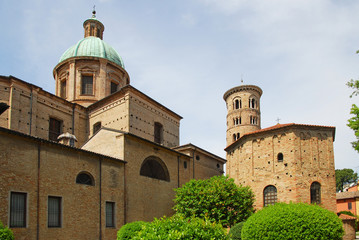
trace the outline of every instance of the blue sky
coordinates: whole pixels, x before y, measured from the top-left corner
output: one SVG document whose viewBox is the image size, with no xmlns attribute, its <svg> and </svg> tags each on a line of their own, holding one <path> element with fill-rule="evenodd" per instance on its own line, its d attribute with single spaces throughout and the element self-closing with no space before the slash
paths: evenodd
<svg viewBox="0 0 359 240">
<path fill-rule="evenodd" d="M 52 70 L 65 50 L 83 38 L 82 22 L 91 16 L 92 6 L 96 4 L 97 18 L 105 25 L 104 40 L 115 48 L 123 58 L 132 85 L 185 118 L 181 122 L 181 144 L 192 143 L 225 158 L 226 107 L 222 96 L 226 90 L 239 85 L 242 77 L 245 84 L 253 84 L 262 88 L 261 108 L 262 128 L 276 124 L 276 119 L 281 118 L 280 123 L 296 123 L 335 126 L 337 131 L 334 146 L 336 168 L 352 168 L 359 171 L 358 154 L 351 147 L 350 142 L 354 140 L 354 133 L 346 125 L 352 103 L 359 104 L 359 97 L 349 98 L 351 91 L 345 84 L 349 79 L 359 79 L 359 56 L 355 53 L 359 48 L 359 1 L 353 0 L 340 1 L 318 0 L 180 0 L 95 0 L 91 2 L 84 0 L 45 1 L 37 0 L 30 1 L 2 0 L 0 4 L 1 35 L 0 42 L 0 75 L 12 75 L 53 93 L 55 88 Z"/>
</svg>

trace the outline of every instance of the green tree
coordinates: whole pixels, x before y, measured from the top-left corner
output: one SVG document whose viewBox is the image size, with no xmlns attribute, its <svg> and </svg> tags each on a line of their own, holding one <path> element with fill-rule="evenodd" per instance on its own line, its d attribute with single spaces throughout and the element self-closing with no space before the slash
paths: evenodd
<svg viewBox="0 0 359 240">
<path fill-rule="evenodd" d="M 14 236 L 11 230 L 2 224 L 1 220 L 0 223 L 0 240 L 14 240 Z"/>
<path fill-rule="evenodd" d="M 254 195 L 249 187 L 237 186 L 234 182 L 234 180 L 224 176 L 216 176 L 209 179 L 203 180 L 192 180 L 186 183 L 180 188 L 175 189 L 176 193 L 174 210 L 178 213 L 184 214 L 184 216 L 189 217 L 193 216 L 219 223 L 225 227 L 229 227 L 239 222 L 244 221 L 254 212 L 253 206 L 254 200 Z"/>
<path fill-rule="evenodd" d="M 352 146 L 355 150 L 359 152 L 359 108 L 354 104 L 353 103 L 350 113 L 354 116 L 348 120 L 348 124 L 347 125 L 353 130 L 357 140 L 353 142 L 352 141 Z M 357 96 L 359 93 L 359 80 L 352 80 L 347 83 L 347 86 L 355 90 L 353 92 L 350 96 L 350 97 Z"/>
<path fill-rule="evenodd" d="M 302 203 L 292 203 L 288 204 L 284 203 L 277 203 L 277 204 L 266 207 L 251 216 L 244 224 L 242 228 L 241 235 L 242 240 L 281 240 L 304 239 L 341 240 L 344 233 L 342 222 L 335 213 L 323 208 L 318 205 L 313 205 Z"/>
<path fill-rule="evenodd" d="M 356 173 L 351 169 L 346 169 L 337 169 L 335 170 L 336 180 L 336 188 L 337 192 L 342 191 L 343 191 L 344 187 L 345 184 L 349 184 L 352 183 L 357 182 L 358 178 L 358 174 Z"/>
</svg>

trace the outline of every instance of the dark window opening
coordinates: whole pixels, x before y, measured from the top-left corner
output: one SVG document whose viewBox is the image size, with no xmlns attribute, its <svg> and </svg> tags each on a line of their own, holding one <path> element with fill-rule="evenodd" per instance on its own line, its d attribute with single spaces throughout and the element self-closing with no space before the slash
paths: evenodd
<svg viewBox="0 0 359 240">
<path fill-rule="evenodd" d="M 162 144 L 163 138 L 163 128 L 162 124 L 161 124 L 157 122 L 155 122 L 154 127 L 154 141 L 155 143 Z"/>
<path fill-rule="evenodd" d="M 277 158 L 278 162 L 283 162 L 283 153 L 278 153 Z"/>
<path fill-rule="evenodd" d="M 27 195 L 26 193 L 12 192 L 11 191 L 10 200 L 10 224 L 9 224 L 11 228 L 18 228 L 16 227 L 22 228 L 26 227 L 26 221 Z"/>
<path fill-rule="evenodd" d="M 92 75 L 90 76 L 84 75 L 82 76 L 81 87 L 81 94 L 86 95 L 93 95 L 93 77 Z"/>
<path fill-rule="evenodd" d="M 216 168 L 220 168 L 220 164 L 215 165 L 218 167 Z"/>
<path fill-rule="evenodd" d="M 106 227 L 115 227 L 115 203 L 113 202 L 106 202 Z"/>
<path fill-rule="evenodd" d="M 61 227 L 61 197 L 50 197 L 49 195 L 48 200 L 48 227 Z"/>
<path fill-rule="evenodd" d="M 242 102 L 240 98 L 239 103 L 239 107 L 242 108 Z"/>
<path fill-rule="evenodd" d="M 66 80 L 62 81 L 61 80 L 60 87 L 60 97 L 62 98 L 66 98 Z"/>
<path fill-rule="evenodd" d="M 269 205 L 274 205 L 277 201 L 277 190 L 275 186 L 271 185 L 269 185 L 264 189 L 263 200 L 263 206 L 265 207 Z"/>
<path fill-rule="evenodd" d="M 310 189 L 311 203 L 314 204 L 320 204 L 321 202 L 321 187 L 320 183 L 316 182 L 313 182 L 311 185 Z"/>
<path fill-rule="evenodd" d="M 101 128 L 101 122 L 98 122 L 94 124 L 93 127 L 93 134 L 97 133 Z"/>
<path fill-rule="evenodd" d="M 92 176 L 86 173 L 79 173 L 76 178 L 76 183 L 81 184 L 93 186 L 94 185 L 94 181 Z"/>
<path fill-rule="evenodd" d="M 58 137 L 62 132 L 62 121 L 52 118 L 50 118 L 49 125 L 49 140 L 56 141 L 58 141 Z"/>
<path fill-rule="evenodd" d="M 198 154 L 196 157 L 196 160 L 200 160 L 200 156 Z"/>
<path fill-rule="evenodd" d="M 169 174 L 166 166 L 163 161 L 160 158 L 152 156 L 147 158 L 146 158 L 142 164 L 140 172 L 140 175 L 145 176 L 152 178 L 166 181 L 170 182 Z"/>
<path fill-rule="evenodd" d="M 241 117 L 239 119 L 239 124 L 242 124 Z"/>
<path fill-rule="evenodd" d="M 233 134 L 233 141 L 236 141 L 236 134 Z"/>
<path fill-rule="evenodd" d="M 184 161 L 184 168 L 187 169 L 187 161 Z"/>
<path fill-rule="evenodd" d="M 348 210 L 352 210 L 352 202 L 348 202 Z"/>
<path fill-rule="evenodd" d="M 96 36 L 99 38 L 100 38 L 100 30 L 101 29 L 97 28 Z"/>
<path fill-rule="evenodd" d="M 118 91 L 118 84 L 114 82 L 111 82 L 111 94 L 112 94 Z"/>
<path fill-rule="evenodd" d="M 239 109 L 239 100 L 237 98 L 235 101 L 235 109 Z"/>
<path fill-rule="evenodd" d="M 237 133 L 237 139 L 241 138 L 240 137 L 240 133 Z"/>
</svg>

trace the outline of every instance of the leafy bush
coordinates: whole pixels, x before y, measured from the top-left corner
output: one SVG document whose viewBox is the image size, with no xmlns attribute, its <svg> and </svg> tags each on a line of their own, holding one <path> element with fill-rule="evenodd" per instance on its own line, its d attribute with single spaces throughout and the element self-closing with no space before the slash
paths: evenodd
<svg viewBox="0 0 359 240">
<path fill-rule="evenodd" d="M 14 240 L 14 236 L 12 232 L 9 228 L 3 226 L 3 225 L 0 220 L 0 240 Z"/>
<path fill-rule="evenodd" d="M 176 193 L 174 210 L 178 213 L 184 214 L 187 217 L 193 216 L 219 223 L 226 227 L 230 227 L 236 223 L 246 220 L 254 211 L 253 207 L 254 195 L 249 187 L 237 186 L 234 182 L 234 180 L 224 176 L 216 176 L 209 179 L 203 180 L 192 180 L 186 183 L 180 188 L 175 189 Z"/>
<path fill-rule="evenodd" d="M 228 238 L 225 231 L 221 225 L 197 218 L 192 217 L 188 219 L 181 215 L 177 214 L 169 218 L 164 217 L 160 219 L 156 219 L 152 222 L 148 224 L 142 225 L 142 230 L 135 232 L 131 239 L 136 240 L 144 239 L 169 240 L 191 239 L 214 240 L 227 240 Z"/>
<path fill-rule="evenodd" d="M 149 223 L 141 221 L 138 221 L 134 222 L 128 223 L 121 227 L 117 234 L 117 240 L 125 240 L 130 239 L 140 231 L 144 225 L 149 224 Z"/>
<path fill-rule="evenodd" d="M 338 218 L 336 214 L 319 206 L 300 203 L 292 203 L 288 204 L 282 203 L 278 203 L 274 205 L 266 207 L 254 214 L 244 223 L 241 236 L 243 240 L 253 240 L 257 239 L 264 240 L 275 240 L 279 239 L 283 240 L 290 239 L 312 239 L 341 240 L 344 232 L 342 225 L 342 221 Z"/>
<path fill-rule="evenodd" d="M 231 228 L 228 234 L 231 240 L 241 240 L 241 231 L 244 224 L 244 222 L 240 222 L 236 224 L 232 227 Z"/>
</svg>

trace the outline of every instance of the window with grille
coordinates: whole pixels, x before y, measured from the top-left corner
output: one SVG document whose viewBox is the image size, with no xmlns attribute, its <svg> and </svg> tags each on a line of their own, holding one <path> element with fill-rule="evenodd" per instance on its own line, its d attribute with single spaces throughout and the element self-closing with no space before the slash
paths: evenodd
<svg viewBox="0 0 359 240">
<path fill-rule="evenodd" d="M 52 118 L 50 118 L 49 123 L 49 140 L 56 141 L 58 141 L 58 137 L 62 132 L 62 121 Z"/>
<path fill-rule="evenodd" d="M 106 202 L 106 227 L 115 227 L 115 203 L 113 202 Z"/>
<path fill-rule="evenodd" d="M 164 162 L 159 158 L 154 156 L 150 156 L 144 160 L 141 166 L 140 173 L 140 175 L 145 176 L 152 178 L 166 181 L 170 181 L 168 170 Z"/>
<path fill-rule="evenodd" d="M 26 227 L 26 218 L 27 198 L 27 193 L 13 192 L 11 192 L 10 199 L 10 224 L 9 224 L 11 228 L 17 228 Z"/>
<path fill-rule="evenodd" d="M 49 196 L 48 199 L 48 227 L 61 227 L 61 202 L 62 198 L 61 197 L 57 197 Z"/>
<path fill-rule="evenodd" d="M 94 181 L 92 176 L 90 174 L 82 172 L 83 173 L 79 173 L 76 178 L 76 183 L 81 184 L 83 184 L 92 186 L 94 185 Z"/>
<path fill-rule="evenodd" d="M 84 75 L 82 76 L 81 85 L 81 94 L 86 95 L 93 95 L 93 77 L 92 75 L 90 76 Z"/>
<path fill-rule="evenodd" d="M 316 182 L 313 182 L 311 185 L 310 189 L 311 203 L 314 204 L 320 204 L 321 202 L 321 187 L 320 183 Z"/>
<path fill-rule="evenodd" d="M 268 206 L 269 205 L 274 205 L 277 201 L 277 190 L 275 186 L 271 185 L 268 185 L 264 190 L 264 207 Z"/>
</svg>

